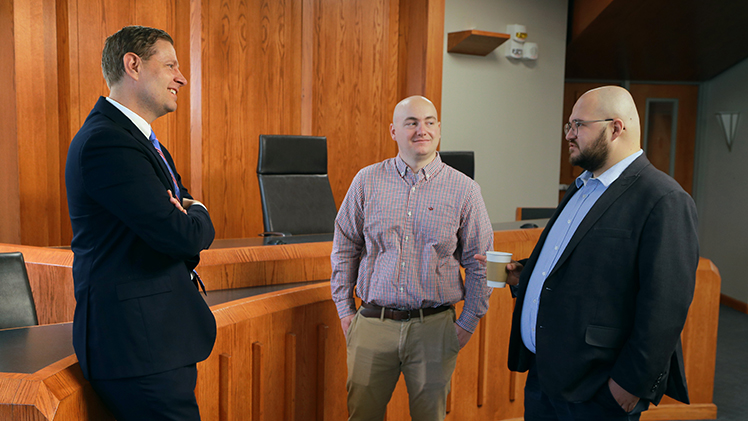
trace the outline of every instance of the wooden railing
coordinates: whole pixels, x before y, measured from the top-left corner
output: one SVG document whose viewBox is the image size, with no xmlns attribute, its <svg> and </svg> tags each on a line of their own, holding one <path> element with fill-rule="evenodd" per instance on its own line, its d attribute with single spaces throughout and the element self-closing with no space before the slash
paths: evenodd
<svg viewBox="0 0 748 421">
<path fill-rule="evenodd" d="M 335 307 L 331 301 L 329 282 L 319 282 L 212 306 L 219 328 L 216 343 L 210 358 L 198 364 L 198 382 L 196 393 L 203 420 L 282 420 L 311 419 L 336 421 L 346 419 L 346 349 Z M 466 347 L 460 352 L 449 398 L 447 420 L 520 420 L 523 412 L 524 373 L 512 373 L 506 367 L 508 338 L 514 301 L 508 289 L 495 289 L 491 298 L 489 311 Z M 716 417 L 716 408 L 712 400 L 720 283 L 718 271 L 709 260 L 702 259 L 698 268 L 696 292 L 683 334 L 685 364 L 692 404 L 684 405 L 666 398 L 659 406 L 646 412 L 641 419 L 707 419 Z M 75 356 L 69 356 L 33 374 L 0 373 L 0 419 L 107 419 L 100 403 L 81 374 Z M 208 250 L 204 252 L 199 270 L 211 289 L 328 279 L 331 242 L 321 243 Z M 24 252 L 38 308 L 61 308 L 47 312 L 46 320 L 66 317 L 70 297 L 58 296 L 72 290 L 70 267 L 72 259 L 69 251 L 0 245 L 0 252 L 14 248 Z M 495 249 L 512 252 L 517 259 L 529 256 L 540 234 L 540 229 L 495 232 Z M 409 420 L 407 395 L 402 378 L 388 407 L 387 421 Z"/>
</svg>

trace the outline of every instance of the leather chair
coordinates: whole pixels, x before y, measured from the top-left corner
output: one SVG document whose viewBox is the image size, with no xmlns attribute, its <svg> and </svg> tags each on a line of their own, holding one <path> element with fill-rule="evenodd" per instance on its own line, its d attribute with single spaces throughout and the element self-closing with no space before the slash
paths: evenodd
<svg viewBox="0 0 748 421">
<path fill-rule="evenodd" d="M 556 209 L 555 207 L 517 207 L 516 210 L 515 220 L 517 221 L 533 219 L 544 219 L 549 218 L 552 216 Z"/>
<path fill-rule="evenodd" d="M 462 172 L 472 179 L 474 179 L 475 169 L 474 151 L 439 151 L 442 161 L 448 165 Z"/>
<path fill-rule="evenodd" d="M 38 325 L 38 321 L 34 302 L 22 253 L 17 252 L 0 253 L 0 329 Z"/>
<path fill-rule="evenodd" d="M 261 197 L 265 233 L 260 235 L 292 235 L 333 233 L 337 211 L 327 173 L 327 150 L 325 137 L 281 135 L 260 135 L 257 173 Z"/>
</svg>

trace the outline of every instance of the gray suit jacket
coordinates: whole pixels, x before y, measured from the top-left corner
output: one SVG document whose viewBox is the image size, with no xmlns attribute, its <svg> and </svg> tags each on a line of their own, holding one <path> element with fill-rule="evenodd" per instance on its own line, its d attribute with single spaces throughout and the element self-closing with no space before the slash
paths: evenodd
<svg viewBox="0 0 748 421">
<path fill-rule="evenodd" d="M 643 155 L 634 161 L 604 193 L 591 209 L 574 234 L 567 247 L 545 282 L 541 295 L 536 328 L 536 362 L 541 386 L 547 394 L 574 402 L 588 401 L 610 376 L 631 394 L 658 403 L 664 393 L 680 401 L 689 403 L 681 349 L 680 336 L 693 295 L 698 261 L 697 216 L 694 201 L 673 179 L 654 168 Z M 530 258 L 526 261 L 517 290 L 517 304 L 514 310 L 509 352 L 509 368 L 514 371 L 527 371 L 532 354 L 521 341 L 520 318 L 527 284 L 550 228 L 577 188 L 572 185 L 541 236 Z"/>
</svg>

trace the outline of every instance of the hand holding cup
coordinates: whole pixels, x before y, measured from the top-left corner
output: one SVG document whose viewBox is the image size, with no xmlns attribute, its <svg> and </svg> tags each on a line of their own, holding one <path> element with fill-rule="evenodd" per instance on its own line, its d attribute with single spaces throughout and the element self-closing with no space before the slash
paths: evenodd
<svg viewBox="0 0 748 421">
<path fill-rule="evenodd" d="M 487 279 L 487 286 L 495 288 L 503 288 L 506 286 L 507 278 L 507 274 L 506 267 L 511 261 L 512 254 L 505 252 L 488 251 L 486 254 L 487 271 L 486 275 Z"/>
</svg>

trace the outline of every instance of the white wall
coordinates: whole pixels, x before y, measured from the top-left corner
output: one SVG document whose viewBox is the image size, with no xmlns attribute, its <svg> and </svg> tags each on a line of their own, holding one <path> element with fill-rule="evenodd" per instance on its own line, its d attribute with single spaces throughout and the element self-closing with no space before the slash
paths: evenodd
<svg viewBox="0 0 748 421">
<path fill-rule="evenodd" d="M 722 293 L 744 303 L 748 303 L 748 277 L 745 266 L 748 255 L 748 59 L 702 85 L 699 124 L 699 136 L 696 189 L 695 194 L 699 215 L 701 256 L 711 259 L 719 269 L 722 280 Z M 731 152 L 727 148 L 726 142 L 715 115 L 718 111 L 741 112 L 741 118 Z"/>
<path fill-rule="evenodd" d="M 516 207 L 548 207 L 557 205 L 560 156 L 562 137 L 562 123 L 567 12 L 567 0 L 446 0 L 443 81 L 441 118 L 442 126 L 441 150 L 473 150 L 476 154 L 476 181 L 481 185 L 484 199 L 492 222 L 514 221 Z M 446 52 L 448 33 L 472 29 L 506 33 L 506 24 L 522 24 L 526 26 L 528 41 L 538 43 L 539 59 L 534 62 L 511 60 L 504 57 L 505 43 L 485 57 Z"/>
</svg>

